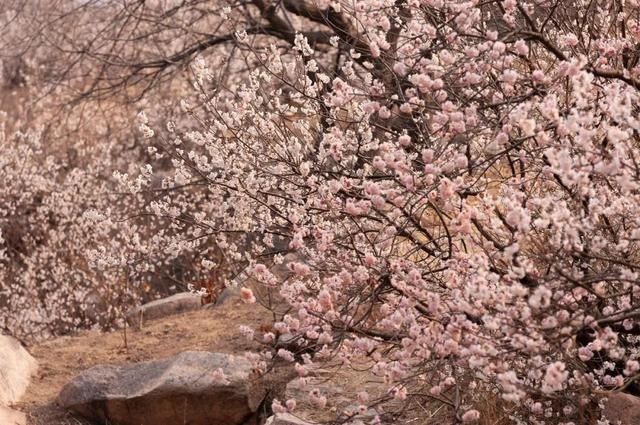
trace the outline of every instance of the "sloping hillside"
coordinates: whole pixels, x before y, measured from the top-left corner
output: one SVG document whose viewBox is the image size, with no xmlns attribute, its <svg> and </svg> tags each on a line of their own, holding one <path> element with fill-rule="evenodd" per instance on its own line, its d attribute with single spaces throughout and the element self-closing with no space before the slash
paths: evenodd
<svg viewBox="0 0 640 425">
<path fill-rule="evenodd" d="M 114 364 L 148 360 L 171 356 L 187 350 L 206 350 L 227 353 L 237 353 L 258 349 L 257 345 L 239 336 L 237 329 L 241 324 L 258 327 L 270 320 L 267 312 L 254 306 L 246 305 L 237 300 L 231 300 L 223 305 L 149 322 L 142 330 L 127 329 L 126 336 L 122 330 L 109 333 L 94 331 L 83 332 L 75 336 L 62 337 L 29 347 L 30 352 L 39 361 L 40 368 L 25 396 L 17 407 L 30 415 L 30 425 L 75 425 L 84 424 L 79 419 L 72 417 L 55 405 L 55 400 L 62 387 L 76 374 L 95 365 L 110 363 Z"/>
</svg>

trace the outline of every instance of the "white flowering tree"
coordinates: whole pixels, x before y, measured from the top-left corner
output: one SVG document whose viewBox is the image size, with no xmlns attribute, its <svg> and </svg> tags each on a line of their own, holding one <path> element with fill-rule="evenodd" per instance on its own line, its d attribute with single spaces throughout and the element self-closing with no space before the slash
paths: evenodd
<svg viewBox="0 0 640 425">
<path fill-rule="evenodd" d="M 189 63 L 194 91 L 182 94 L 181 111 L 157 126 L 141 115 L 139 125 L 152 159 L 139 175 L 117 175 L 157 229 L 136 239 L 126 263 L 135 272 L 152 270 L 143 247 L 156 247 L 173 258 L 195 250 L 204 269 L 218 267 L 221 258 L 248 267 L 258 284 L 241 292 L 246 302 L 261 302 L 278 313 L 273 332 L 248 334 L 276 347 L 277 334 L 291 334 L 299 349 L 273 349 L 279 358 L 292 363 L 303 377 L 313 363 L 330 358 L 355 367 L 363 365 L 386 382 L 381 394 L 360 394 L 357 402 L 384 410 L 374 421 L 392 423 L 425 403 L 439 403 L 458 422 L 482 421 L 481 394 L 498 394 L 510 414 L 524 423 L 585 423 L 584 408 L 598 396 L 614 390 L 640 394 L 639 327 L 640 145 L 638 44 L 640 40 L 640 7 L 637 1 L 586 1 L 298 0 L 97 2 L 109 18 L 93 44 L 69 53 L 76 59 L 69 72 L 87 72 L 89 84 L 78 88 L 84 98 L 125 94 L 143 97 Z M 294 253 L 285 278 L 269 272 L 271 261 L 282 262 L 284 253 Z M 91 258 L 102 264 L 118 264 L 106 249 Z M 255 293 L 278 292 L 287 308 Z M 312 390 L 311 401 L 324 408 L 325 396 Z M 154 170 L 161 170 L 162 184 L 153 187 Z M 276 412 L 291 409 L 295 403 L 275 404 Z"/>
<path fill-rule="evenodd" d="M 155 258 L 153 241 L 148 246 L 135 235 L 140 231 L 132 217 L 139 214 L 143 204 L 136 204 L 128 191 L 124 192 L 114 184 L 113 170 L 137 174 L 148 155 L 142 148 L 144 140 L 131 125 L 131 104 L 114 97 L 90 102 L 80 95 L 83 87 L 92 81 L 67 55 L 78 51 L 70 43 L 86 42 L 96 28 L 93 22 L 112 10 L 103 2 L 7 0 L 0 3 L 0 169 L 3 175 L 0 190 L 0 330 L 27 340 L 35 340 L 98 325 L 101 329 L 122 325 L 125 311 L 137 300 L 148 300 L 186 287 L 189 282 L 187 257 L 170 258 L 161 252 Z M 153 107 L 140 101 L 134 108 L 144 107 L 159 117 L 161 111 L 170 111 L 177 87 L 153 96 Z M 131 273 L 129 265 L 142 254 L 155 266 L 152 271 Z M 98 247 L 120 255 L 111 257 L 109 264 L 94 258 L 91 251 Z M 137 217 L 146 229 L 156 230 L 146 215 Z"/>
</svg>

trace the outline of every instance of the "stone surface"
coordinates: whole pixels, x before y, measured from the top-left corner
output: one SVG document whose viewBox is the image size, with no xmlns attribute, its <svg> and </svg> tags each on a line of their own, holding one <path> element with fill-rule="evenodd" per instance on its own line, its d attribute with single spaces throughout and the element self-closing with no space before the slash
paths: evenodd
<svg viewBox="0 0 640 425">
<path fill-rule="evenodd" d="M 266 420 L 265 425 L 312 425 L 314 423 L 308 422 L 289 413 L 280 413 L 270 417 Z"/>
<path fill-rule="evenodd" d="M 0 406 L 6 406 L 16 402 L 22 397 L 30 381 L 31 376 L 37 369 L 37 363 L 34 359 L 21 344 L 19 341 L 12 337 L 5 335 L 0 335 Z"/>
<path fill-rule="evenodd" d="M 27 420 L 26 415 L 22 412 L 17 411 L 4 406 L 0 406 L 0 424 L 5 425 L 27 425 Z"/>
<path fill-rule="evenodd" d="M 241 424 L 253 417 L 265 394 L 253 390 L 249 376 L 252 366 L 243 358 L 225 354 L 204 352 L 184 352 L 172 358 L 119 366 L 107 365 L 97 366 L 81 373 L 62 389 L 57 403 L 73 412 L 92 421 L 114 425 L 228 425 Z M 227 382 L 220 378 L 218 371 L 222 371 Z"/>
<path fill-rule="evenodd" d="M 195 310 L 200 309 L 202 305 L 201 296 L 190 292 L 186 292 L 173 295 L 169 297 L 153 301 L 142 305 L 130 310 L 127 314 L 127 321 L 132 327 L 139 328 L 143 327 L 146 321 L 162 318 L 168 316 Z"/>
<path fill-rule="evenodd" d="M 301 348 L 298 343 L 299 339 L 289 333 L 285 333 L 278 336 L 276 343 L 276 348 L 285 348 L 291 351 L 297 351 Z"/>
<path fill-rule="evenodd" d="M 619 420 L 621 425 L 640 425 L 640 398 L 626 393 L 615 393 L 610 395 L 603 411 L 605 417 L 609 420 L 611 424 L 617 424 Z"/>
<path fill-rule="evenodd" d="M 343 421 L 347 422 L 351 425 L 362 425 L 366 424 L 371 423 L 378 414 L 376 410 L 372 408 L 367 408 L 363 411 L 360 411 L 360 405 L 350 405 L 345 408 L 340 417 Z"/>
<path fill-rule="evenodd" d="M 232 286 L 226 288 L 221 292 L 216 301 L 214 305 L 217 306 L 225 304 L 234 300 L 240 300 L 240 286 Z"/>
<path fill-rule="evenodd" d="M 105 324 L 105 314 L 109 308 L 108 304 L 102 296 L 97 290 L 91 290 L 84 298 L 82 305 L 82 311 L 85 319 L 92 323 Z"/>
</svg>

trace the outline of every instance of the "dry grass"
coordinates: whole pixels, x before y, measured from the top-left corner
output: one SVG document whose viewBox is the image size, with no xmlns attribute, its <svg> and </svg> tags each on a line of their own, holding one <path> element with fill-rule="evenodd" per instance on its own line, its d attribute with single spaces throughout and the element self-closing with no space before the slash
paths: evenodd
<svg viewBox="0 0 640 425">
<path fill-rule="evenodd" d="M 478 425 L 507 425 L 513 423 L 509 418 L 509 405 L 497 395 L 488 393 L 483 395 L 480 403 L 478 404 L 481 415 Z"/>
<path fill-rule="evenodd" d="M 170 317 L 151 322 L 139 331 L 128 330 L 126 347 L 123 331 L 104 333 L 97 331 L 87 331 L 74 336 L 57 338 L 28 348 L 39 363 L 39 370 L 25 396 L 17 408 L 30 414 L 30 425 L 84 425 L 83 422 L 69 415 L 55 405 L 55 400 L 62 387 L 81 371 L 99 364 L 118 364 L 156 359 L 175 355 L 183 351 L 192 350 L 210 351 L 236 354 L 256 350 L 258 346 L 238 335 L 237 327 L 241 324 L 258 327 L 269 321 L 269 313 L 236 300 L 230 300 L 222 306 Z"/>
</svg>

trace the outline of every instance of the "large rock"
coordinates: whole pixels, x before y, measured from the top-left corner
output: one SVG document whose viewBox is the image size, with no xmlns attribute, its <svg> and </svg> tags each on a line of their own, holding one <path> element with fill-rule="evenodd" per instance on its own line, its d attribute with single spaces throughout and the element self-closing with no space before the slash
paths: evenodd
<svg viewBox="0 0 640 425">
<path fill-rule="evenodd" d="M 226 354 L 203 352 L 185 352 L 171 358 L 121 366 L 105 365 L 97 366 L 80 374 L 64 387 L 58 398 L 59 404 L 77 414 L 100 424 L 125 425 L 225 425 L 242 424 L 254 416 L 265 394 L 255 390 L 249 377 L 251 370 L 251 364 L 242 357 L 236 357 Z M 218 375 L 221 370 L 224 374 L 224 380 Z"/>
<path fill-rule="evenodd" d="M 288 413 L 278 413 L 266 419 L 265 425 L 315 425 L 312 423 L 304 420 L 292 414 Z"/>
<path fill-rule="evenodd" d="M 209 304 L 209 306 L 213 305 L 214 306 L 218 306 L 226 304 L 231 302 L 235 300 L 240 301 L 240 286 L 232 286 L 224 289 L 217 298 L 215 304 Z"/>
<path fill-rule="evenodd" d="M 9 407 L 0 406 L 0 424 L 5 425 L 26 425 L 27 423 L 26 415 L 24 413 L 8 408 Z"/>
<path fill-rule="evenodd" d="M 200 309 L 202 305 L 201 296 L 190 292 L 180 293 L 144 304 L 131 310 L 127 314 L 127 322 L 132 326 L 138 328 L 142 327 L 146 321 L 162 318 L 168 316 L 187 312 Z"/>
<path fill-rule="evenodd" d="M 614 393 L 609 396 L 603 412 L 604 416 L 609 420 L 611 424 L 632 425 L 640 425 L 640 398 L 626 393 Z"/>
<path fill-rule="evenodd" d="M 0 335 L 0 405 L 6 406 L 16 402 L 21 398 L 29 384 L 31 376 L 37 369 L 37 364 L 35 360 L 15 338 L 5 335 Z"/>
</svg>

